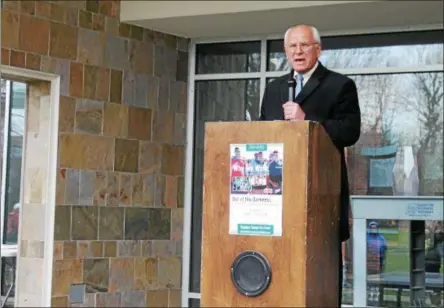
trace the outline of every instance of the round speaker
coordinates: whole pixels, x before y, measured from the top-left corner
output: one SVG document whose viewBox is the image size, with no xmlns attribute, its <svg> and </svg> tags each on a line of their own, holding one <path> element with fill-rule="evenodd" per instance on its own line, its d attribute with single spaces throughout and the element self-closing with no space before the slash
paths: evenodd
<svg viewBox="0 0 444 308">
<path fill-rule="evenodd" d="M 233 262 L 231 268 L 231 279 L 237 291 L 246 296 L 253 297 L 261 295 L 269 286 L 271 279 L 271 268 L 269 262 L 263 254 L 255 251 L 245 251 L 238 255 Z"/>
</svg>

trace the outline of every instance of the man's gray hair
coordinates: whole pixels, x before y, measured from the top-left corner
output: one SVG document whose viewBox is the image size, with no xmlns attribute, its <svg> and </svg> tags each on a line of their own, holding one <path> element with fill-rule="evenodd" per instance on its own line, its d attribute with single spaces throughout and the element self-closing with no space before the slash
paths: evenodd
<svg viewBox="0 0 444 308">
<path fill-rule="evenodd" d="M 319 32 L 317 28 L 313 26 L 307 26 L 311 28 L 314 40 L 316 43 L 321 44 L 321 37 Z M 293 26 L 295 27 L 291 27 L 285 32 L 284 39 L 284 44 L 287 40 L 287 37 L 289 32 L 297 26 Z"/>
</svg>

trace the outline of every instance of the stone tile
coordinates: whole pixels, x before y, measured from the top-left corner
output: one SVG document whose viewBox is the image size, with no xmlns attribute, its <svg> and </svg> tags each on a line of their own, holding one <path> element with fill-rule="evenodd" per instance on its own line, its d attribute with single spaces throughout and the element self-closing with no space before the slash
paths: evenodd
<svg viewBox="0 0 444 308">
<path fill-rule="evenodd" d="M 103 15 L 93 14 L 92 25 L 93 30 L 103 32 L 105 31 L 105 18 Z"/>
<path fill-rule="evenodd" d="M 85 65 L 84 67 L 84 71 L 83 92 L 83 96 L 84 98 L 95 99 L 97 85 L 98 73 L 98 69 L 100 69 L 96 66 L 89 65 Z"/>
<path fill-rule="evenodd" d="M 151 109 L 142 108 L 134 107 L 129 107 L 129 119 L 128 136 L 135 139 L 140 140 L 151 140 L 151 128 L 152 114 Z"/>
<path fill-rule="evenodd" d="M 109 69 L 99 68 L 97 71 L 97 81 L 95 97 L 96 100 L 105 101 L 109 101 L 110 87 L 110 71 Z"/>
<path fill-rule="evenodd" d="M 19 45 L 21 50 L 34 53 L 46 55 L 48 54 L 48 44 L 50 33 L 50 25 L 48 21 L 42 19 L 38 19 L 31 16 L 20 15 L 20 22 Z M 2 38 L 3 41 L 3 35 Z"/>
<path fill-rule="evenodd" d="M 92 13 L 99 13 L 99 5 L 98 1 L 86 1 L 86 10 Z"/>
<path fill-rule="evenodd" d="M 171 213 L 169 209 L 147 208 L 126 208 L 125 223 L 125 239 L 137 240 L 156 239 L 169 239 L 170 235 Z"/>
<path fill-rule="evenodd" d="M 46 221 L 44 213 L 45 213 L 45 205 L 36 203 L 32 204 L 27 203 L 23 203 L 20 210 L 22 215 L 20 223 L 21 230 L 20 239 L 25 240 L 32 240 L 43 241 L 45 238 L 45 231 L 44 222 Z"/>
<path fill-rule="evenodd" d="M 186 115 L 177 113 L 174 116 L 174 126 L 173 143 L 177 145 L 185 145 L 186 137 Z"/>
<path fill-rule="evenodd" d="M 111 70 L 110 73 L 110 102 L 117 103 L 122 103 L 122 92 L 123 82 L 122 80 L 123 72 L 118 70 Z"/>
<path fill-rule="evenodd" d="M 135 25 L 131 25 L 131 38 L 138 41 L 143 41 L 143 32 L 144 28 Z"/>
<path fill-rule="evenodd" d="M 135 105 L 135 76 L 133 72 L 131 71 L 125 71 L 123 74 L 122 95 L 122 103 L 131 106 Z"/>
<path fill-rule="evenodd" d="M 99 214 L 99 240 L 119 240 L 123 239 L 124 217 L 124 208 L 118 207 L 100 207 Z"/>
<path fill-rule="evenodd" d="M 138 73 L 146 74 L 151 76 L 153 73 L 154 59 L 154 45 L 150 43 L 143 42 L 134 40 L 132 40 L 130 44 L 130 57 L 131 69 Z"/>
<path fill-rule="evenodd" d="M 48 19 L 51 17 L 51 3 L 44 1 L 36 1 L 35 11 L 35 15 L 39 17 L 42 17 Z"/>
<path fill-rule="evenodd" d="M 102 66 L 105 53 L 105 38 L 104 34 L 96 31 L 85 29 L 79 28 L 78 55 L 78 61 L 88 64 L 98 66 Z"/>
<path fill-rule="evenodd" d="M 129 42 L 127 39 L 107 34 L 106 37 L 106 48 L 105 65 L 113 69 L 127 70 L 130 69 L 129 50 Z"/>
<path fill-rule="evenodd" d="M 41 62 L 41 56 L 36 54 L 28 53 L 26 55 L 26 62 L 25 67 L 29 69 L 36 70 L 40 70 Z"/>
<path fill-rule="evenodd" d="M 93 199 L 95 190 L 96 172 L 96 171 L 81 170 L 80 172 L 79 199 L 79 204 L 82 205 L 93 205 Z"/>
<path fill-rule="evenodd" d="M 58 169 L 57 172 L 56 194 L 56 205 L 65 204 L 65 200 L 66 182 L 66 169 Z"/>
<path fill-rule="evenodd" d="M 71 169 L 67 169 L 66 172 L 66 191 L 65 200 L 66 204 L 73 205 L 78 205 L 79 203 L 80 186 L 80 177 L 79 170 Z"/>
<path fill-rule="evenodd" d="M 107 181 L 106 206 L 118 206 L 119 204 L 119 183 L 120 185 L 119 179 L 120 181 L 119 173 L 113 172 L 108 172 Z"/>
<path fill-rule="evenodd" d="M 162 77 L 170 79 L 176 79 L 177 62 L 178 58 L 177 57 L 177 51 L 163 46 L 155 45 L 155 59 L 154 68 L 154 75 L 158 77 Z"/>
<path fill-rule="evenodd" d="M 51 3 L 50 10 L 50 18 L 51 20 L 56 22 L 65 23 L 66 21 L 66 17 L 67 13 L 66 8 L 65 6 L 54 3 Z"/>
<path fill-rule="evenodd" d="M 71 8 L 67 7 L 66 18 L 66 22 L 68 25 L 77 27 L 78 26 L 79 14 L 79 10 L 75 8 Z"/>
<path fill-rule="evenodd" d="M 152 289 L 156 289 L 158 286 L 158 265 L 157 258 L 135 258 L 135 275 L 134 280 L 135 288 L 139 290 Z"/>
<path fill-rule="evenodd" d="M 177 198 L 177 207 L 179 208 L 183 208 L 184 206 L 184 178 L 183 176 L 179 176 L 178 178 L 178 182 L 177 189 L 178 187 Z"/>
<path fill-rule="evenodd" d="M 84 308 L 97 307 L 102 307 L 100 306 L 96 306 L 96 296 L 99 296 L 94 293 L 85 294 L 84 302 L 81 304 L 71 304 L 70 307 L 80 307 Z M 68 307 L 68 305 L 66 305 L 62 307 Z"/>
<path fill-rule="evenodd" d="M 156 175 L 156 180 L 155 178 L 156 184 L 154 192 L 153 190 L 154 196 L 154 206 L 157 207 L 164 207 L 165 205 L 165 176 L 161 175 Z"/>
<path fill-rule="evenodd" d="M 108 104 L 104 104 L 104 116 L 103 131 L 103 135 L 107 136 L 120 137 L 124 137 L 128 136 L 128 107 L 125 105 L 110 103 L 106 103 Z"/>
<path fill-rule="evenodd" d="M 87 258 L 98 258 L 103 256 L 103 243 L 99 241 L 77 241 L 77 257 L 82 259 Z"/>
<path fill-rule="evenodd" d="M 63 247 L 63 259 L 76 259 L 77 255 L 77 243 L 73 241 L 68 241 L 70 242 L 64 242 Z"/>
<path fill-rule="evenodd" d="M 82 206 L 72 206 L 72 221 L 71 240 L 97 240 L 98 236 L 98 207 Z"/>
<path fill-rule="evenodd" d="M 170 109 L 170 84 L 170 80 L 166 78 L 161 78 L 160 77 L 159 82 L 158 103 L 157 108 L 161 110 L 166 110 Z"/>
<path fill-rule="evenodd" d="M 71 207 L 69 206 L 56 206 L 55 209 L 54 232 L 54 240 L 57 241 L 70 240 L 71 228 Z"/>
<path fill-rule="evenodd" d="M 170 81 L 169 88 L 169 108 L 170 110 L 175 112 L 179 112 L 179 108 L 180 104 L 181 94 L 183 83 L 184 82 L 180 82 L 172 80 L 174 81 Z"/>
<path fill-rule="evenodd" d="M 143 177 L 143 191 L 142 195 L 141 204 L 143 206 L 153 206 L 155 203 L 158 182 L 157 184 L 157 176 L 153 174 L 149 174 L 144 176 Z"/>
<path fill-rule="evenodd" d="M 187 82 L 188 78 L 188 52 L 184 52 L 180 51 L 178 53 L 177 61 L 176 80 L 180 81 Z"/>
<path fill-rule="evenodd" d="M 117 255 L 117 243 L 114 241 L 105 241 L 104 243 L 104 247 L 103 256 L 106 257 L 116 257 Z"/>
<path fill-rule="evenodd" d="M 117 256 L 120 257 L 140 257 L 141 255 L 141 242 L 139 241 L 123 240 L 125 241 L 118 241 L 118 245 Z"/>
<path fill-rule="evenodd" d="M 173 176 L 165 176 L 165 187 L 164 202 L 165 206 L 171 208 L 175 208 L 177 205 L 177 191 L 178 193 L 177 186 L 177 177 Z"/>
<path fill-rule="evenodd" d="M 83 263 L 84 282 L 86 285 L 86 293 L 100 293 L 108 291 L 109 273 L 109 259 L 85 259 Z"/>
<path fill-rule="evenodd" d="M 62 260 L 63 258 L 63 242 L 56 242 L 55 240 L 54 245 L 53 254 L 54 260 Z"/>
<path fill-rule="evenodd" d="M 96 296 L 96 307 L 120 307 L 121 295 L 120 293 L 115 294 L 103 293 L 98 293 Z"/>
<path fill-rule="evenodd" d="M 82 28 L 88 29 L 92 29 L 92 14 L 93 13 L 82 10 L 79 10 L 79 26 Z"/>
<path fill-rule="evenodd" d="M 10 65 L 10 56 L 11 50 L 5 48 L 1 48 L 1 64 L 4 65 Z"/>
<path fill-rule="evenodd" d="M 77 56 L 78 36 L 78 28 L 58 23 L 51 22 L 50 33 L 49 56 L 66 59 L 72 60 L 76 60 Z"/>
<path fill-rule="evenodd" d="M 61 296 L 68 295 L 70 288 L 71 284 L 77 283 L 81 283 L 83 279 L 83 260 L 77 259 L 71 260 L 58 260 L 54 262 L 53 274 L 52 285 L 52 296 Z"/>
<path fill-rule="evenodd" d="M 83 75 L 84 69 L 83 64 L 74 62 L 71 62 L 70 67 L 70 96 L 77 97 L 83 97 Z"/>
<path fill-rule="evenodd" d="M 142 255 L 144 256 L 155 257 L 168 257 L 175 256 L 176 254 L 176 243 L 175 241 L 167 240 L 149 240 L 147 241 L 142 241 Z"/>
<path fill-rule="evenodd" d="M 86 99 L 84 100 L 78 100 L 76 106 L 76 118 L 75 123 L 76 125 L 75 130 L 76 132 L 96 134 L 102 134 L 103 109 L 103 103 L 101 102 Z"/>
<path fill-rule="evenodd" d="M 187 112 L 187 108 L 188 94 L 187 83 L 182 83 L 181 91 L 180 94 L 179 107 L 177 111 L 178 112 L 184 114 L 188 113 Z"/>
<path fill-rule="evenodd" d="M 154 290 L 152 291 L 147 291 L 147 297 L 146 301 L 147 307 L 168 307 L 168 301 L 169 295 L 168 290 Z"/>
<path fill-rule="evenodd" d="M 2 1 L 2 10 L 14 12 L 20 12 L 20 3 L 19 1 L 9 0 L 7 1 Z M 2 18 L 3 20 L 3 17 Z"/>
<path fill-rule="evenodd" d="M 132 182 L 132 190 L 131 194 L 132 204 L 134 206 L 140 206 L 142 201 L 143 191 L 143 176 L 141 175 L 133 175 Z"/>
<path fill-rule="evenodd" d="M 95 205 L 100 205 L 102 206 L 106 204 L 107 183 L 107 172 L 99 171 L 98 170 L 95 174 L 94 186 L 93 203 Z"/>
<path fill-rule="evenodd" d="M 25 52 L 15 51 L 16 50 L 11 50 L 10 59 L 10 65 L 13 66 L 23 68 L 25 68 L 25 56 L 26 58 Z"/>
<path fill-rule="evenodd" d="M 171 240 L 176 241 L 181 241 L 183 238 L 183 231 L 184 213 L 183 209 L 172 209 L 171 216 Z"/>
<path fill-rule="evenodd" d="M 171 290 L 170 288 L 169 293 L 169 307 L 181 307 L 181 290 Z"/>
<path fill-rule="evenodd" d="M 69 96 L 70 84 L 70 65 L 69 61 L 60 59 L 57 59 L 56 63 L 55 72 L 56 74 L 60 75 L 60 94 L 65 96 Z"/>
<path fill-rule="evenodd" d="M 154 112 L 153 125 L 153 141 L 161 143 L 173 143 L 174 119 L 174 113 L 167 110 L 163 110 L 159 109 Z"/>
<path fill-rule="evenodd" d="M 162 161 L 161 172 L 166 175 L 182 175 L 184 172 L 184 149 L 182 146 L 164 145 L 162 151 Z"/>
<path fill-rule="evenodd" d="M 73 132 L 74 128 L 75 114 L 75 110 L 76 104 L 75 99 L 65 96 L 61 96 L 60 98 L 59 113 L 59 132 L 63 133 L 66 132 Z"/>
<path fill-rule="evenodd" d="M 120 307 L 146 307 L 145 302 L 145 291 L 127 291 L 129 292 L 124 292 L 121 294 L 121 298 Z"/>
<path fill-rule="evenodd" d="M 104 2 L 99 2 L 99 13 L 102 15 L 108 16 L 112 16 L 113 3 L 110 1 L 102 1 Z"/>
<path fill-rule="evenodd" d="M 115 171 L 134 172 L 138 172 L 138 163 L 139 141 L 135 140 L 115 139 L 115 150 L 114 169 Z"/>
<path fill-rule="evenodd" d="M 90 251 L 88 256 L 96 258 L 99 257 L 103 256 L 103 242 L 99 241 L 94 241 L 90 243 L 89 249 Z"/>
<path fill-rule="evenodd" d="M 110 261 L 109 292 L 112 293 L 134 290 L 134 258 L 111 258 Z"/>
<path fill-rule="evenodd" d="M 135 80 L 134 86 L 135 84 L 134 93 L 134 100 L 133 105 L 138 107 L 147 108 L 148 104 L 147 97 L 147 92 L 148 76 L 143 74 L 137 74 L 136 73 L 134 82 Z"/>
<path fill-rule="evenodd" d="M 122 206 L 130 206 L 132 203 L 131 196 L 132 198 L 132 176 L 127 174 L 120 174 L 119 183 L 119 205 Z"/>
<path fill-rule="evenodd" d="M 119 26 L 119 35 L 123 37 L 130 38 L 131 38 L 131 25 L 126 23 L 120 23 Z"/>
<path fill-rule="evenodd" d="M 181 259 L 176 257 L 167 258 L 161 257 L 158 261 L 158 274 L 159 288 L 168 288 L 179 289 L 181 286 Z"/>
<path fill-rule="evenodd" d="M 146 87 L 147 91 L 147 107 L 154 110 L 158 108 L 159 85 L 159 81 L 157 77 L 152 76 L 148 76 L 147 79 L 147 83 Z"/>
<path fill-rule="evenodd" d="M 189 48 L 189 39 L 185 38 L 178 37 L 177 48 L 180 51 L 188 52 Z"/>
<path fill-rule="evenodd" d="M 110 17 L 105 17 L 105 32 L 112 35 L 117 36 L 119 35 L 119 24 L 118 20 Z"/>
<path fill-rule="evenodd" d="M 162 148 L 160 144 L 144 141 L 140 142 L 139 165 L 139 173 L 155 173 L 160 171 L 161 163 L 161 156 Z"/>
<path fill-rule="evenodd" d="M 163 33 L 164 46 L 165 46 L 170 49 L 174 50 L 177 49 L 177 38 L 176 36 L 165 33 Z"/>
<path fill-rule="evenodd" d="M 31 15 L 35 15 L 35 1 L 23 1 L 21 2 L 20 3 L 20 13 L 23 14 Z"/>
<path fill-rule="evenodd" d="M 114 159 L 114 139 L 108 137 L 104 137 L 89 135 L 79 135 L 67 134 L 59 136 L 59 153 L 60 167 L 65 168 L 91 169 L 96 170 L 112 170 Z"/>
<path fill-rule="evenodd" d="M 51 300 L 51 307 L 68 307 L 68 296 L 59 296 L 55 297 L 52 297 Z"/>
</svg>

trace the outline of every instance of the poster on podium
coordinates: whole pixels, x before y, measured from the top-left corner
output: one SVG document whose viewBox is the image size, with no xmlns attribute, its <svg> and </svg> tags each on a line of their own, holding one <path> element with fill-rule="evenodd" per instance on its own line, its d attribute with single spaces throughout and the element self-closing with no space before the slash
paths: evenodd
<svg viewBox="0 0 444 308">
<path fill-rule="evenodd" d="M 230 144 L 230 191 L 229 234 L 235 235 L 282 236 L 282 205 L 283 183 L 283 144 L 279 143 L 261 144 L 248 144 Z"/>
</svg>

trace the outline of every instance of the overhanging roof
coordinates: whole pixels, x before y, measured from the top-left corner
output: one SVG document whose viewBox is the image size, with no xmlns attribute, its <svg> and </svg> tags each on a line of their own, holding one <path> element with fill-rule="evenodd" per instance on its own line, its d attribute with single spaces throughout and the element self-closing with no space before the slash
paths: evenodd
<svg viewBox="0 0 444 308">
<path fill-rule="evenodd" d="M 283 34 L 288 27 L 295 24 L 303 23 L 314 24 L 323 33 L 345 33 L 363 30 L 392 29 L 401 29 L 423 27 L 442 28 L 443 22 L 443 1 L 121 1 L 121 21 L 137 25 L 154 30 L 189 38 L 212 38 L 258 36 L 263 36 Z"/>
</svg>

